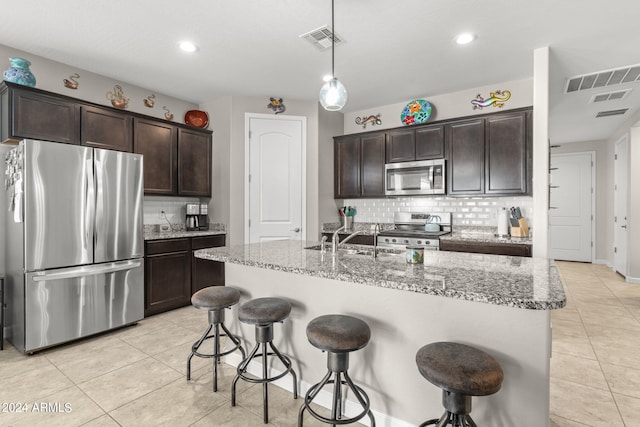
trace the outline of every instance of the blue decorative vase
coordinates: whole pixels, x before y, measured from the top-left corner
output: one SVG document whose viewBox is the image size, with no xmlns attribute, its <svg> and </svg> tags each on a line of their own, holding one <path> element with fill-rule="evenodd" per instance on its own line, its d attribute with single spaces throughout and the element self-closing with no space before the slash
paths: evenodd
<svg viewBox="0 0 640 427">
<path fill-rule="evenodd" d="M 10 64 L 10 68 L 4 71 L 3 76 L 4 80 L 14 83 L 32 87 L 35 87 L 36 83 L 36 79 L 29 68 L 31 64 L 28 60 L 16 57 L 14 58 L 9 58 Z"/>
</svg>

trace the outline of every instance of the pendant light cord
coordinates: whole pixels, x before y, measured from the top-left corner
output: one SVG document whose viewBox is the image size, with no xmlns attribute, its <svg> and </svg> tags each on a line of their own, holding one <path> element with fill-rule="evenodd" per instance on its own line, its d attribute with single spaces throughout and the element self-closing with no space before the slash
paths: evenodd
<svg viewBox="0 0 640 427">
<path fill-rule="evenodd" d="M 335 79 L 335 65 L 334 67 L 335 61 L 335 52 L 334 54 L 335 48 L 335 35 L 334 14 L 334 0 L 332 0 L 332 52 L 332 78 Z"/>
</svg>

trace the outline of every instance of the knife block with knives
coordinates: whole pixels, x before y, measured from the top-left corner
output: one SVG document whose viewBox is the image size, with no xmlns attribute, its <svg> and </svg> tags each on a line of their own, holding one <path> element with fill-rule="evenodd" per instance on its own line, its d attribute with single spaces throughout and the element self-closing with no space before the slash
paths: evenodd
<svg viewBox="0 0 640 427">
<path fill-rule="evenodd" d="M 509 219 L 511 226 L 511 231 L 510 233 L 512 237 L 529 237 L 529 229 L 527 221 L 522 215 L 519 207 L 511 207 L 510 210 L 511 215 Z"/>
</svg>

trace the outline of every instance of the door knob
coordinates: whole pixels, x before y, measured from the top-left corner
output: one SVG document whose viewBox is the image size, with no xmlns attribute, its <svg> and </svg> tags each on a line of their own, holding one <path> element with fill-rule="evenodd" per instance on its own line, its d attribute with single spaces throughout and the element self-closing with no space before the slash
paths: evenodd
<svg viewBox="0 0 640 427">
<path fill-rule="evenodd" d="M 298 227 L 296 227 L 296 228 L 291 231 L 293 231 L 297 233 L 298 231 L 299 233 L 301 229 Z"/>
<path fill-rule="evenodd" d="M 620 227 L 626 229 L 627 227 L 628 226 L 624 225 Z"/>
</svg>

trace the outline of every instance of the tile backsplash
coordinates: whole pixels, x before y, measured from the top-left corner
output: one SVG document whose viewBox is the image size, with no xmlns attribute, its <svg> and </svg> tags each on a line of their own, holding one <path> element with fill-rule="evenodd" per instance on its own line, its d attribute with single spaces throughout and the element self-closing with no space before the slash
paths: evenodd
<svg viewBox="0 0 640 427">
<path fill-rule="evenodd" d="M 154 196 L 145 196 L 143 201 L 144 209 L 144 224 L 166 224 L 167 220 L 172 224 L 185 224 L 186 203 L 199 203 L 201 199 L 195 198 L 172 197 Z M 165 212 L 167 219 L 160 213 L 163 211 Z"/>
<path fill-rule="evenodd" d="M 451 212 L 453 226 L 484 226 L 497 227 L 498 213 L 501 208 L 519 207 L 532 228 L 533 204 L 532 197 L 521 197 L 491 197 L 463 198 L 437 197 L 413 197 L 378 199 L 345 199 L 343 205 L 357 208 L 356 222 L 393 223 L 393 213 L 397 211 L 423 212 Z"/>
</svg>

